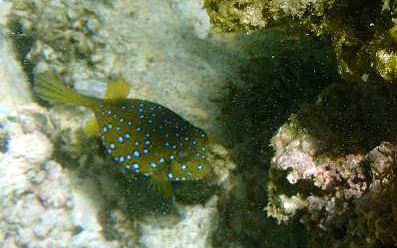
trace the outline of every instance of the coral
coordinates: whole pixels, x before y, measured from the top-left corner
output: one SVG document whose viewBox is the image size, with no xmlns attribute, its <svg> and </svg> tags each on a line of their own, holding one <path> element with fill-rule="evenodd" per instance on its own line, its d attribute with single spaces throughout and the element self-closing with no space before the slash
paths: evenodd
<svg viewBox="0 0 397 248">
<path fill-rule="evenodd" d="M 383 191 L 375 190 L 377 182 L 394 178 L 393 169 L 375 178 L 377 163 L 394 164 L 394 147 L 390 143 L 394 142 L 397 135 L 396 122 L 396 37 L 396 14 L 397 6 L 395 1 L 313 0 L 284 1 L 270 0 L 261 1 L 227 0 L 205 0 L 205 7 L 210 15 L 212 28 L 221 33 L 240 31 L 248 34 L 247 39 L 255 40 L 257 33 L 271 33 L 275 26 L 285 31 L 284 37 L 296 37 L 296 30 L 304 28 L 305 33 L 330 38 L 333 50 L 328 57 L 314 59 L 319 64 L 327 63 L 322 70 L 326 76 L 314 79 L 317 74 L 308 74 L 301 82 L 298 77 L 287 81 L 296 84 L 287 84 L 270 73 L 275 72 L 285 78 L 290 78 L 302 71 L 302 67 L 295 66 L 294 70 L 288 71 L 288 63 L 277 64 L 279 50 L 284 44 L 278 40 L 277 45 L 265 39 L 260 44 L 264 47 L 269 47 L 275 56 L 268 60 L 254 41 L 250 44 L 256 56 L 248 57 L 247 67 L 241 66 L 237 81 L 231 87 L 233 112 L 231 116 L 244 123 L 229 128 L 240 148 L 256 152 L 238 152 L 237 157 L 250 158 L 241 165 L 261 164 L 256 158 L 260 156 L 263 160 L 261 169 L 265 172 L 266 184 L 267 214 L 290 227 L 299 222 L 314 232 L 309 233 L 309 247 L 387 247 L 395 245 L 394 200 L 383 193 L 393 194 L 393 184 L 388 184 Z M 270 134 L 279 128 L 271 143 L 275 150 L 269 170 L 267 160 L 273 155 L 266 147 Z M 288 53 L 294 50 L 293 43 L 286 43 L 292 48 L 283 54 L 288 58 L 295 58 Z M 250 172 L 241 171 L 248 179 L 255 169 L 253 165 Z M 288 124 L 282 125 L 291 113 L 295 113 Z M 328 63 L 336 56 L 336 69 Z M 378 153 L 378 162 L 373 160 L 374 153 Z M 314 71 L 320 69 L 309 63 Z M 308 94 L 299 94 L 299 90 Z M 384 208 L 379 204 L 385 202 Z"/>
<path fill-rule="evenodd" d="M 237 83 L 231 84 L 232 107 L 234 119 L 245 120 L 240 125 L 233 125 L 230 129 L 241 149 L 255 150 L 250 153 L 239 152 L 237 156 L 251 159 L 240 164 L 261 164 L 255 159 L 258 155 L 264 159 L 262 168 L 265 172 L 266 184 L 267 213 L 289 227 L 299 221 L 309 230 L 315 226 L 317 231 L 309 234 L 311 247 L 355 247 L 388 246 L 393 243 L 393 238 L 383 225 L 383 219 L 394 211 L 391 202 L 385 210 L 376 205 L 370 205 L 381 211 L 368 214 L 357 210 L 360 201 L 365 201 L 376 180 L 372 178 L 374 163 L 368 162 L 374 149 L 384 149 L 385 141 L 393 143 L 397 135 L 396 122 L 396 92 L 395 87 L 396 75 L 396 5 L 395 1 L 312 0 L 284 1 L 271 0 L 261 1 L 219 0 L 205 0 L 205 6 L 210 16 L 212 28 L 221 33 L 240 31 L 250 34 L 246 37 L 255 56 L 248 56 L 247 62 L 240 67 Z M 271 33 L 275 26 L 284 31 L 284 37 L 299 37 L 296 31 L 303 28 L 307 34 L 313 34 L 322 38 L 329 37 L 333 48 L 330 56 L 314 57 L 315 64 L 326 65 L 320 69 L 325 77 L 309 74 L 300 82 L 299 74 L 305 66 L 288 70 L 288 61 L 280 59 L 278 52 L 280 47 L 284 56 L 294 61 L 294 42 L 286 43 L 292 50 L 283 50 L 284 43 L 279 41 L 273 46 L 275 39 L 258 41 L 258 33 Z M 280 128 L 271 141 L 275 151 L 269 170 L 267 162 L 271 153 L 266 147 L 270 134 Z M 271 49 L 273 57 L 268 58 L 255 42 Z M 307 65 L 317 72 L 319 68 L 306 60 L 300 65 Z M 288 124 L 279 127 L 291 113 L 295 113 Z M 271 72 L 291 80 L 278 80 Z M 332 56 L 336 57 L 336 69 L 332 64 Z M 376 193 L 375 198 L 384 198 L 381 194 Z M 241 171 L 249 177 L 250 172 Z M 317 50 L 311 46 L 310 51 Z M 277 64 L 278 59 L 284 63 Z M 366 232 L 370 235 L 364 238 Z M 391 175 L 382 175 L 386 178 Z"/>
<path fill-rule="evenodd" d="M 84 204 L 76 200 L 82 195 L 74 191 L 73 180 L 69 171 L 56 162 L 50 159 L 54 147 L 44 132 L 50 132 L 53 128 L 47 118 L 48 112 L 36 105 L 20 106 L 18 112 L 0 112 L 0 119 L 2 130 L 8 134 L 8 144 L 5 152 L 0 153 L 0 169 L 1 205 L 2 211 L 0 215 L 1 247 L 20 247 L 24 246 L 39 247 L 47 246 L 68 247 L 78 247 L 83 239 L 85 245 L 93 246 L 101 244 L 110 247 L 116 247 L 115 243 L 105 241 L 100 233 L 101 229 L 95 216 L 97 212 L 92 210 L 90 200 Z M 88 211 L 84 214 L 80 211 L 83 206 L 88 207 Z"/>
<path fill-rule="evenodd" d="M 262 1 L 243 1 L 235 0 L 227 1 L 211 0 L 207 0 L 204 5 L 206 8 L 211 18 L 211 23 L 213 27 L 219 30 L 226 31 L 244 30 L 248 31 L 254 29 L 262 28 L 266 26 L 267 20 L 263 16 L 262 12 L 264 8 L 264 5 Z"/>
<path fill-rule="evenodd" d="M 352 199 L 359 198 L 367 188 L 365 169 L 359 166 L 363 158 L 362 154 L 350 154 L 344 157 L 332 158 L 320 153 L 321 149 L 320 143 L 310 135 L 303 131 L 299 125 L 295 122 L 283 125 L 272 139 L 272 145 L 276 151 L 272 160 L 272 164 L 270 170 L 270 181 L 268 184 L 268 193 L 269 201 L 267 209 L 269 215 L 277 218 L 280 222 L 287 221 L 301 209 L 309 209 L 307 218 L 317 222 L 320 227 L 324 228 L 336 218 L 341 216 L 347 210 L 346 205 Z M 316 216 L 323 211 L 327 213 L 322 217 Z M 285 177 L 276 174 L 286 175 Z M 292 189 L 289 185 L 293 185 Z"/>
<path fill-rule="evenodd" d="M 396 214 L 397 204 L 395 196 L 396 194 L 396 168 L 397 148 L 393 145 L 387 142 L 382 142 L 379 146 L 375 148 L 366 155 L 363 162 L 369 167 L 369 184 L 368 188 L 360 198 L 356 199 L 349 213 L 344 216 L 345 220 L 339 227 L 339 231 L 343 231 L 338 235 L 331 235 L 325 231 L 312 236 L 309 242 L 313 247 L 318 246 L 349 247 L 393 247 L 397 245 L 396 230 L 397 223 Z"/>
<path fill-rule="evenodd" d="M 380 244 L 387 247 L 396 246 L 397 242 L 397 166 L 397 147 L 387 142 L 384 142 L 368 153 L 367 157 L 371 167 L 372 182 L 369 187 L 369 189 L 361 198 L 357 200 L 355 210 L 357 218 L 350 221 L 348 231 L 353 236 L 362 239 L 371 244 L 378 245 Z"/>
<path fill-rule="evenodd" d="M 320 0 L 300 0 L 296 1 L 292 0 L 285 1 L 275 0 L 221 0 L 206 0 L 204 5 L 208 12 L 211 19 L 211 24 L 214 29 L 225 32 L 236 31 L 251 31 L 267 27 L 276 21 L 281 20 L 289 22 L 306 16 L 309 11 L 312 16 L 321 15 L 326 7 L 334 1 Z"/>
<path fill-rule="evenodd" d="M 395 64 L 394 60 L 395 40 L 395 24 L 396 6 L 395 2 L 385 1 L 324 0 L 277 1 L 279 0 L 253 1 L 227 0 L 207 0 L 205 5 L 211 18 L 212 27 L 223 32 L 238 31 L 250 31 L 267 28 L 277 25 L 304 27 L 319 35 L 330 35 L 333 39 L 333 43 L 338 60 L 338 71 L 347 81 L 362 82 L 392 82 L 394 78 Z"/>
<path fill-rule="evenodd" d="M 397 69 L 397 57 L 395 52 L 389 52 L 385 50 L 378 50 L 375 55 L 376 59 L 376 68 L 380 76 L 384 79 L 388 81 L 394 81 L 392 80 L 396 77 Z"/>
<path fill-rule="evenodd" d="M 266 210 L 268 215 L 277 219 L 279 223 L 290 223 L 297 219 L 305 225 L 308 230 L 312 230 L 309 238 L 311 247 L 325 247 L 329 246 L 338 247 L 354 246 L 359 247 L 373 247 L 380 244 L 387 246 L 396 245 L 395 232 L 396 220 L 394 215 L 396 206 L 395 191 L 396 148 L 389 143 L 384 142 L 365 155 L 359 153 L 340 156 L 330 156 L 323 152 L 320 142 L 303 130 L 294 118 L 290 123 L 282 126 L 272 140 L 272 145 L 276 151 L 272 160 L 267 187 L 267 192 L 269 201 Z M 313 233 L 313 228 L 317 229 Z"/>
</svg>

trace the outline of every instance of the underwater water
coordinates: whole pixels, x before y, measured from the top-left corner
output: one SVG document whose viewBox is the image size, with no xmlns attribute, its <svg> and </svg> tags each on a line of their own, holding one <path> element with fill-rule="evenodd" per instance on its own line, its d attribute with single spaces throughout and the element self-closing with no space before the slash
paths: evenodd
<svg viewBox="0 0 397 248">
<path fill-rule="evenodd" d="M 0 204 L 0 247 L 138 247 L 147 248 L 178 247 L 182 248 L 333 247 L 393 247 L 397 245 L 397 149 L 395 141 L 397 130 L 397 89 L 395 85 L 395 4 L 388 1 L 370 2 L 330 1 L 142 0 L 88 1 L 0 0 Z"/>
</svg>

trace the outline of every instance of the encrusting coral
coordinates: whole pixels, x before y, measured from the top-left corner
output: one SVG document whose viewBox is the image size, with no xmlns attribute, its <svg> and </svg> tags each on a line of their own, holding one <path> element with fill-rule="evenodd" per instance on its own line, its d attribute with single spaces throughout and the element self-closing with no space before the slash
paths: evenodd
<svg viewBox="0 0 397 248">
<path fill-rule="evenodd" d="M 272 140 L 272 145 L 276 151 L 272 160 L 267 187 L 267 192 L 269 201 L 266 210 L 269 216 L 275 218 L 281 223 L 288 223 L 294 220 L 298 220 L 311 230 L 318 228 L 316 232 L 310 232 L 310 238 L 311 246 L 322 245 L 333 245 L 337 247 L 346 247 L 343 245 L 357 245 L 353 247 L 372 247 L 376 244 L 397 245 L 396 233 L 397 221 L 395 214 L 397 210 L 396 196 L 397 147 L 385 141 L 365 155 L 358 153 L 338 157 L 322 152 L 321 143 L 302 129 L 295 119 L 288 124 L 282 126 Z"/>
</svg>

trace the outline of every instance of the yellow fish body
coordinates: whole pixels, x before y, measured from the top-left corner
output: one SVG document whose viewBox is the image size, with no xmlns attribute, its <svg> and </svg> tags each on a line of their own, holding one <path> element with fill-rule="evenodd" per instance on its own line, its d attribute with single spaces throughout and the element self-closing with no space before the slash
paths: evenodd
<svg viewBox="0 0 397 248">
<path fill-rule="evenodd" d="M 38 75 L 34 90 L 39 97 L 45 100 L 60 103 L 82 105 L 92 110 L 95 115 L 95 119 L 89 122 L 88 127 L 89 132 L 99 133 L 101 140 L 109 155 L 127 171 L 139 173 L 152 178 L 154 183 L 167 195 L 171 195 L 172 189 L 170 181 L 201 180 L 210 173 L 210 166 L 206 155 L 208 148 L 208 138 L 205 132 L 187 121 L 171 110 L 157 103 L 138 99 L 126 99 L 129 89 L 129 84 L 121 80 L 109 82 L 105 99 L 89 97 L 75 92 L 64 85 L 60 79 L 51 73 L 43 73 Z"/>
</svg>

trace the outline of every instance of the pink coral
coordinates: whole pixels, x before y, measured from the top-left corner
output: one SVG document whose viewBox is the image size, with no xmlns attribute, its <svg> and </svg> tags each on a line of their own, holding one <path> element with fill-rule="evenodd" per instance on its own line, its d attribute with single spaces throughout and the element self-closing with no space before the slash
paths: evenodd
<svg viewBox="0 0 397 248">
<path fill-rule="evenodd" d="M 360 153 L 334 156 L 323 153 L 318 141 L 309 135 L 295 124 L 287 124 L 282 126 L 272 140 L 272 144 L 275 149 L 275 154 L 272 160 L 270 179 L 267 184 L 268 202 L 266 209 L 268 216 L 274 217 L 280 222 L 288 223 L 299 217 L 299 221 L 311 229 L 315 226 L 324 231 L 342 227 L 346 232 L 344 240 L 338 240 L 331 237 L 328 241 L 321 240 L 345 247 L 353 243 L 361 247 L 370 247 L 379 242 L 387 246 L 397 246 L 397 147 L 384 141 L 366 155 Z M 317 232 L 321 236 L 328 232 Z M 286 188 L 285 183 L 291 184 Z M 320 237 L 313 237 L 313 241 Z"/>
<path fill-rule="evenodd" d="M 290 184 L 295 185 L 302 181 L 310 181 L 314 187 L 309 194 L 304 200 L 307 201 L 306 207 L 309 215 L 318 216 L 318 212 L 325 211 L 327 217 L 316 221 L 325 227 L 327 222 L 333 219 L 333 215 L 338 216 L 348 209 L 345 203 L 349 200 L 359 198 L 368 187 L 364 171 L 361 164 L 365 155 L 359 154 L 349 154 L 345 156 L 335 157 L 330 157 L 325 154 L 320 153 L 321 148 L 318 141 L 303 131 L 298 129 L 292 124 L 286 124 L 280 128 L 279 132 L 272 138 L 272 144 L 275 149 L 275 154 L 272 160 L 272 169 L 276 171 L 287 171 L 286 179 Z M 294 211 L 283 211 L 282 203 L 285 199 L 281 199 L 280 196 L 288 192 L 279 192 L 273 190 L 270 196 L 269 204 L 267 210 L 273 209 L 269 215 L 283 221 L 291 219 L 281 215 L 291 215 Z M 300 199 L 310 190 L 297 185 L 295 190 L 301 190 Z M 280 205 L 280 209 L 275 213 L 273 205 Z M 278 182 L 272 181 L 273 185 L 277 186 Z M 318 196 L 318 190 L 323 191 Z"/>
</svg>

